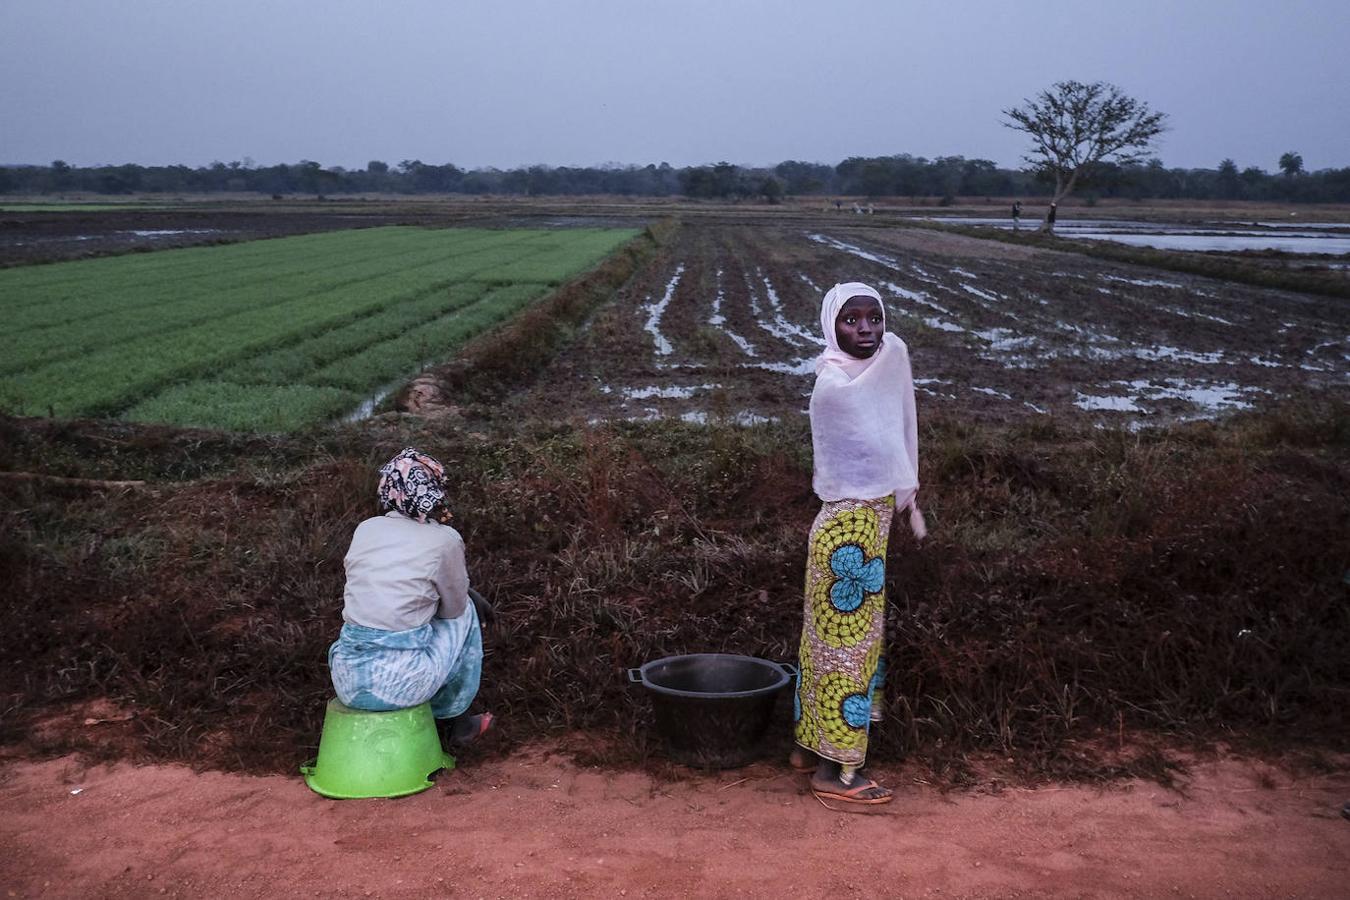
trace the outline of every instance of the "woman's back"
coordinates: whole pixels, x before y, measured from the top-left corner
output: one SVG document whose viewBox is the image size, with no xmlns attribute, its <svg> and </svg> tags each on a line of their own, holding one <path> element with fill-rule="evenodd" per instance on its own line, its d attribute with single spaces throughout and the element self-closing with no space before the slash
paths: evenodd
<svg viewBox="0 0 1350 900">
<path fill-rule="evenodd" d="M 344 562 L 347 575 L 342 618 L 352 624 L 389 631 L 402 631 L 420 627 L 434 617 L 455 618 L 466 609 L 468 585 L 463 540 L 455 528 L 432 521 L 419 522 L 393 510 L 384 515 L 365 520 L 357 527 Z"/>
</svg>

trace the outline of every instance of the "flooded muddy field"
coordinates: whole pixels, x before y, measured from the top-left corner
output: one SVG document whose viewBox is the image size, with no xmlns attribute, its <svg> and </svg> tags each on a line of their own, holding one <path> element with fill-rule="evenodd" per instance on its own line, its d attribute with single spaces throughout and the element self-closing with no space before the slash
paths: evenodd
<svg viewBox="0 0 1350 900">
<path fill-rule="evenodd" d="M 166 209 L 162 210 L 134 210 L 47 212 L 21 210 L 0 212 L 0 266 L 73 260 L 89 257 L 268 238 L 353 227 L 361 223 L 335 217 L 300 214 L 270 214 L 239 211 Z"/>
<path fill-rule="evenodd" d="M 1111 241 L 1127 245 L 1174 251 L 1239 253 L 1247 251 L 1273 251 L 1303 255 L 1350 255 L 1350 222 L 1302 222 L 1292 218 L 1286 222 L 1261 221 L 1257 222 L 1225 221 L 1185 224 L 1150 222 L 1123 219 L 1061 218 L 1056 225 L 1056 235 L 1070 239 Z M 922 216 L 919 220 L 941 224 L 989 227 L 1004 230 L 1014 230 L 1011 218 L 944 216 Z M 1039 228 L 1040 217 L 1029 214 L 1022 219 L 1021 229 Z"/>
<path fill-rule="evenodd" d="M 1308 390 L 1350 395 L 1350 312 L 1342 300 L 1253 287 L 921 229 L 862 227 L 824 222 L 818 227 L 745 227 L 711 224 L 684 227 L 662 260 L 639 275 L 529 394 L 516 400 L 538 415 L 581 415 L 593 420 L 675 418 L 691 421 L 760 422 L 804 414 L 814 375 L 812 363 L 820 348 L 818 300 L 835 282 L 859 280 L 874 284 L 885 297 L 889 326 L 910 344 L 921 405 L 995 422 L 1053 414 L 1082 417 L 1108 425 L 1144 427 L 1268 406 Z"/>
</svg>

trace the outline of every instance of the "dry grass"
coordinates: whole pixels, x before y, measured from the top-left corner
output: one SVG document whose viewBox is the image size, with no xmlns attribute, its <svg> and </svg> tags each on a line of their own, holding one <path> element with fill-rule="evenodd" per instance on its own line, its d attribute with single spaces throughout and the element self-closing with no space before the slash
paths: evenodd
<svg viewBox="0 0 1350 900">
<path fill-rule="evenodd" d="M 324 654 L 339 625 L 343 554 L 352 529 L 370 510 L 376 463 L 411 442 L 450 462 L 458 474 L 455 504 L 475 579 L 501 610 L 501 623 L 488 632 L 483 704 L 503 716 L 501 748 L 544 734 L 584 729 L 604 735 L 606 762 L 637 761 L 647 753 L 645 698 L 625 686 L 623 669 L 669 653 L 723 650 L 789 660 L 800 628 L 804 540 L 814 512 L 805 425 L 701 428 L 662 423 L 603 428 L 488 423 L 472 433 L 411 419 L 302 437 L 266 439 L 103 424 L 3 419 L 0 468 L 72 476 L 147 479 L 150 488 L 102 491 L 83 486 L 0 479 L 0 563 L 7 627 L 0 648 L 0 741 L 32 751 L 127 754 L 127 738 L 102 740 L 102 729 L 120 727 L 142 758 L 252 771 L 289 771 L 313 749 L 328 685 Z M 1283 413 L 1145 434 L 1038 426 L 986 428 L 948 421 L 926 422 L 926 509 L 933 535 L 921 546 L 897 528 L 888 564 L 889 717 L 876 736 L 881 758 L 915 757 L 948 782 L 966 778 L 969 758 L 992 752 L 1012 756 L 1028 775 L 1166 773 L 1154 738 L 1346 749 L 1350 627 L 1344 578 L 1350 558 L 1350 429 L 1344 406 L 1311 405 Z M 130 716 L 119 725 L 84 726 L 77 710 L 97 699 Z"/>
</svg>

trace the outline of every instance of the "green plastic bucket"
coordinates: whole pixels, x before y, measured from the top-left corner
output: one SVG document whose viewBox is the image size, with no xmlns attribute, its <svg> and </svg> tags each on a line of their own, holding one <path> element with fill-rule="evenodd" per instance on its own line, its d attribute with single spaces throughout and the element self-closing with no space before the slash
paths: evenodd
<svg viewBox="0 0 1350 900">
<path fill-rule="evenodd" d="M 350 708 L 333 698 L 327 705 L 317 759 L 299 768 L 306 784 L 318 794 L 334 799 L 393 798 L 414 794 L 433 786 L 430 776 L 442 769 L 453 769 L 455 758 L 443 752 L 429 704 L 388 712 L 371 712 Z"/>
</svg>

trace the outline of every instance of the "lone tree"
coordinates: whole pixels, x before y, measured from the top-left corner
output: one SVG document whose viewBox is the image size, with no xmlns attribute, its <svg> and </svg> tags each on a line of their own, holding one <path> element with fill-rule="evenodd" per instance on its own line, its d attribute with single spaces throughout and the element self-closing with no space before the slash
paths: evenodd
<svg viewBox="0 0 1350 900">
<path fill-rule="evenodd" d="M 1151 110 L 1145 102 L 1127 96 L 1116 86 L 1103 82 L 1086 84 L 1075 81 L 1061 81 L 1018 107 L 1003 110 L 1004 126 L 1029 134 L 1034 141 L 1033 151 L 1023 157 L 1035 172 L 1053 180 L 1055 185 L 1051 209 L 1070 193 L 1080 180 L 1091 176 L 1093 169 L 1100 163 L 1108 161 L 1124 165 L 1139 162 L 1148 155 L 1153 139 L 1166 129 L 1166 114 Z M 1042 231 L 1053 231 L 1053 214 L 1041 226 Z"/>
<path fill-rule="evenodd" d="M 1283 174 L 1287 177 L 1292 177 L 1303 173 L 1303 159 L 1300 153 L 1290 151 L 1281 155 L 1278 164 Z"/>
</svg>

